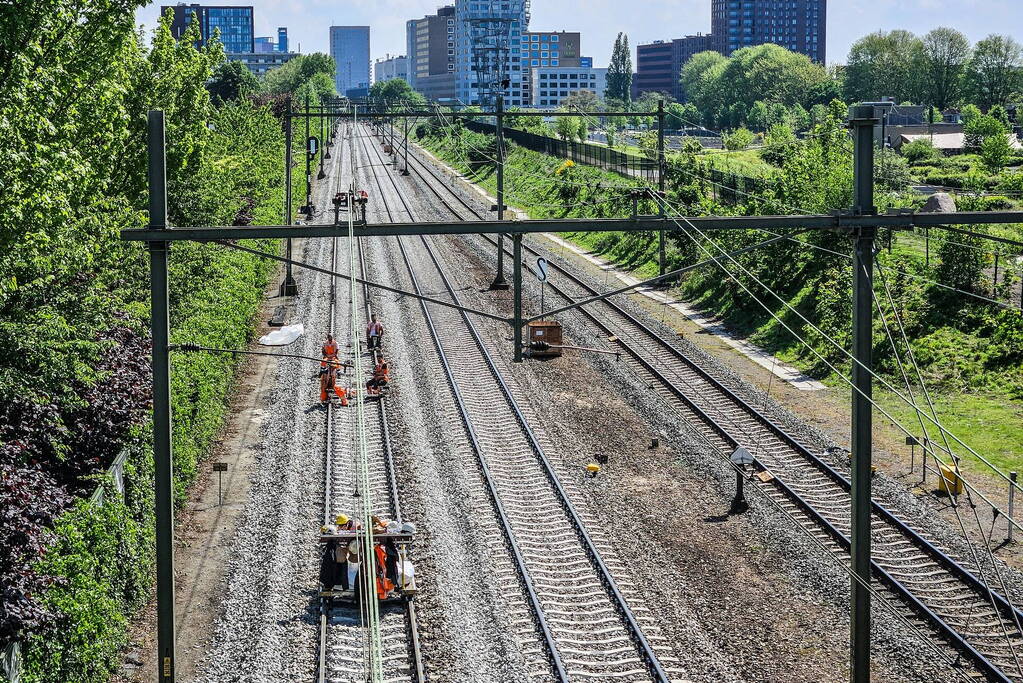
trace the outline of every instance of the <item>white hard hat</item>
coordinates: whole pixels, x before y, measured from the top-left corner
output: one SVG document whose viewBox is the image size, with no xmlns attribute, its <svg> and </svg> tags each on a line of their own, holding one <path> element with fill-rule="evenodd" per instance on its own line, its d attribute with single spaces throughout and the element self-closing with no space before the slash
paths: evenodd
<svg viewBox="0 0 1023 683">
<path fill-rule="evenodd" d="M 386 528 L 386 533 L 398 533 L 402 530 L 402 525 L 396 521 L 391 521 Z"/>
<path fill-rule="evenodd" d="M 416 534 L 416 528 L 413 522 L 405 522 L 402 526 L 402 532 L 412 534 Z"/>
</svg>

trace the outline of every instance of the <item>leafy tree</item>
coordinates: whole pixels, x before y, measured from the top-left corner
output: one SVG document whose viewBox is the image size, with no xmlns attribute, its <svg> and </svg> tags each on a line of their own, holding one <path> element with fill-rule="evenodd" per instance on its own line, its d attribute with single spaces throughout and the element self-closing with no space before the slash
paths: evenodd
<svg viewBox="0 0 1023 683">
<path fill-rule="evenodd" d="M 705 51 L 695 55 L 682 67 L 680 79 L 688 98 L 704 116 L 702 120 L 702 124 L 710 126 L 714 125 L 715 116 L 721 105 L 722 101 L 720 94 L 716 89 L 717 83 L 728 63 L 728 59 L 716 51 Z"/>
<path fill-rule="evenodd" d="M 865 36 L 854 43 L 849 52 L 845 74 L 844 93 L 849 101 L 875 101 L 881 96 L 892 96 L 898 101 L 917 101 L 923 94 L 921 68 L 924 50 L 922 41 L 909 31 L 896 30 L 887 33 L 880 31 Z"/>
<path fill-rule="evenodd" d="M 215 68 L 212 79 L 206 84 L 211 96 L 215 101 L 227 102 L 240 99 L 259 91 L 260 83 L 254 74 L 241 62 L 231 61 L 225 61 Z"/>
<path fill-rule="evenodd" d="M 752 130 L 763 132 L 767 130 L 770 126 L 769 117 L 770 117 L 768 105 L 759 99 L 753 105 L 750 109 L 747 118 L 747 122 Z"/>
<path fill-rule="evenodd" d="M 943 111 L 959 102 L 963 92 L 964 76 L 971 52 L 969 40 L 960 32 L 951 28 L 939 27 L 926 34 L 923 39 L 923 56 L 921 62 L 923 69 L 925 99 Z"/>
<path fill-rule="evenodd" d="M 404 78 L 394 78 L 386 81 L 378 81 L 371 86 L 369 92 L 369 97 L 385 102 L 410 102 L 416 105 L 422 105 L 426 103 L 425 98 L 419 93 L 413 90 L 409 83 Z"/>
<path fill-rule="evenodd" d="M 964 124 L 965 145 L 968 150 L 976 152 L 980 150 L 984 142 L 990 138 L 995 137 L 1005 137 L 1007 130 L 998 119 L 987 115 L 983 115 L 971 119 L 968 123 Z"/>
<path fill-rule="evenodd" d="M 779 102 L 776 102 L 771 105 L 769 109 L 768 118 L 769 125 L 772 126 L 783 124 L 787 125 L 789 112 L 787 107 Z"/>
<path fill-rule="evenodd" d="M 606 86 L 605 99 L 618 99 L 628 104 L 631 100 L 632 72 L 632 62 L 627 35 L 619 31 L 614 45 L 606 77 Z"/>
<path fill-rule="evenodd" d="M 597 94 L 592 91 L 586 90 L 581 90 L 572 93 L 568 96 L 562 99 L 562 106 L 568 109 L 574 109 L 586 112 L 600 112 L 603 108 L 603 103 Z"/>
<path fill-rule="evenodd" d="M 969 124 L 982 116 L 981 110 L 974 103 L 967 103 L 960 110 L 960 116 L 964 126 Z"/>
<path fill-rule="evenodd" d="M 1011 37 L 992 34 L 976 44 L 966 72 L 967 90 L 973 101 L 986 110 L 993 106 L 1007 103 L 1010 97 L 1023 87 L 1023 47 Z"/>
<path fill-rule="evenodd" d="M 679 113 L 681 124 L 679 127 L 691 127 L 700 125 L 701 117 L 700 112 L 693 103 L 685 103 Z M 680 105 L 672 105 L 674 108 Z"/>
<path fill-rule="evenodd" d="M 987 264 L 987 260 L 981 236 L 962 234 L 952 239 L 945 240 L 938 249 L 940 262 L 936 270 L 937 281 L 953 288 L 970 292 L 982 292 L 983 272 Z M 971 231 L 978 232 L 978 226 L 971 226 Z"/>
<path fill-rule="evenodd" d="M 797 103 L 792 108 L 789 113 L 788 119 L 792 128 L 796 131 L 807 131 L 811 126 L 811 120 L 809 112 L 801 105 Z"/>
<path fill-rule="evenodd" d="M 1009 118 L 1005 109 L 1000 105 L 993 105 L 988 111 L 988 115 L 1000 122 L 1007 131 L 1011 130 Z"/>
<path fill-rule="evenodd" d="M 906 190 L 913 180 L 909 168 L 908 161 L 903 157 L 889 151 L 884 151 L 877 156 L 874 171 L 875 184 L 879 189 L 894 192 L 900 192 Z"/>
<path fill-rule="evenodd" d="M 576 116 L 559 116 L 555 124 L 555 130 L 558 137 L 566 141 L 573 141 L 577 136 L 580 126 L 580 118 Z"/>
<path fill-rule="evenodd" d="M 302 84 L 311 80 L 317 74 L 323 74 L 333 82 L 336 71 L 336 64 L 333 58 L 321 52 L 296 57 L 285 64 L 264 74 L 263 79 L 263 87 L 270 94 L 283 94 L 294 93 Z"/>
<path fill-rule="evenodd" d="M 899 150 L 903 157 L 910 163 L 926 162 L 935 159 L 939 156 L 938 151 L 927 138 L 919 138 L 903 145 Z"/>
<path fill-rule="evenodd" d="M 782 167 L 786 161 L 795 154 L 798 143 L 792 129 L 786 124 L 782 123 L 773 125 L 765 137 L 763 148 L 759 150 L 760 156 L 766 161 L 776 166 Z"/>
<path fill-rule="evenodd" d="M 754 136 L 752 132 L 746 128 L 740 127 L 732 133 L 724 135 L 723 140 L 725 148 L 730 151 L 738 151 L 743 150 L 750 146 L 754 140 Z"/>
<path fill-rule="evenodd" d="M 993 175 L 1001 172 L 1007 165 L 1012 154 L 1012 150 L 1008 140 L 1008 135 L 1003 133 L 990 136 L 984 139 L 980 148 L 981 159 L 987 171 Z"/>
</svg>

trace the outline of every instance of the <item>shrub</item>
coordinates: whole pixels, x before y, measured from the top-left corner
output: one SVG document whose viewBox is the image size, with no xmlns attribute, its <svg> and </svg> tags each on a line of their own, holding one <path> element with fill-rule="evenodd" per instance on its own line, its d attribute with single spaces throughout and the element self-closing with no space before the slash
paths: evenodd
<svg viewBox="0 0 1023 683">
<path fill-rule="evenodd" d="M 795 153 L 798 143 L 790 127 L 784 123 L 773 125 L 765 138 L 765 146 L 758 152 L 762 159 L 771 164 L 780 167 Z"/>
<path fill-rule="evenodd" d="M 724 135 L 724 145 L 727 150 L 732 151 L 738 151 L 743 150 L 750 146 L 754 139 L 753 133 L 745 127 L 741 127 L 731 133 Z"/>
<path fill-rule="evenodd" d="M 928 162 L 940 156 L 938 152 L 933 146 L 928 139 L 916 139 L 902 146 L 900 152 L 905 159 L 910 163 L 915 164 L 924 162 Z"/>
<path fill-rule="evenodd" d="M 875 181 L 881 189 L 897 192 L 905 190 L 912 181 L 912 177 L 906 159 L 893 153 L 884 153 L 877 156 L 874 171 Z"/>
<path fill-rule="evenodd" d="M 1011 149 L 1006 134 L 997 134 L 984 139 L 981 145 L 981 156 L 984 166 L 989 173 L 996 174 L 1000 173 L 1006 166 L 1010 157 Z"/>
</svg>

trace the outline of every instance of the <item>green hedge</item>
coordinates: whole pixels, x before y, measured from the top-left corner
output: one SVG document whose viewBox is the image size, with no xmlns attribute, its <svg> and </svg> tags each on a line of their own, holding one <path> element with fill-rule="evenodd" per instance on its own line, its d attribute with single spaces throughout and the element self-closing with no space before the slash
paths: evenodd
<svg viewBox="0 0 1023 683">
<path fill-rule="evenodd" d="M 46 593 L 45 602 L 57 616 L 56 628 L 31 637 L 25 646 L 25 682 L 98 683 L 106 680 L 119 663 L 128 632 L 129 618 L 148 600 L 153 576 L 153 467 L 148 435 L 140 434 L 138 444 L 132 447 L 125 469 L 126 501 L 106 482 L 106 503 L 100 506 L 83 499 L 62 515 L 54 531 L 56 540 L 40 563 L 40 571 L 60 579 Z M 191 341 L 219 348 L 242 348 L 250 341 L 265 289 L 276 263 L 237 251 L 206 245 L 189 245 L 210 252 L 202 280 L 192 280 L 191 294 L 174 309 L 171 338 L 174 342 Z M 237 364 L 235 357 L 227 354 L 174 354 L 172 384 L 175 485 L 179 505 L 185 500 L 187 488 L 195 479 L 200 458 L 206 453 L 222 423 Z M 202 261 L 188 248 L 177 248 L 172 272 L 180 278 L 190 265 Z M 277 240 L 250 245 L 276 253 L 280 246 Z"/>
</svg>

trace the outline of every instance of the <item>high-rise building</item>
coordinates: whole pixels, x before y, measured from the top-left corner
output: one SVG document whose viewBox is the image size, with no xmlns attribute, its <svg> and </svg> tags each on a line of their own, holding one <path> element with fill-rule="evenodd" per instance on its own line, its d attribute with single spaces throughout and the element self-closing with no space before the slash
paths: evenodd
<svg viewBox="0 0 1023 683">
<path fill-rule="evenodd" d="M 199 23 L 202 39 L 198 42 L 201 47 L 216 29 L 220 31 L 220 41 L 228 53 L 255 53 L 253 6 L 220 6 L 180 3 L 173 6 L 162 6 L 161 10 L 163 14 L 169 7 L 174 13 L 171 28 L 172 34 L 176 39 L 180 39 L 191 22 L 194 16 Z"/>
<path fill-rule="evenodd" d="M 493 106 L 498 95 L 503 95 L 506 106 L 518 106 L 524 104 L 522 96 L 523 68 L 520 50 L 522 33 L 528 29 L 529 15 L 529 0 L 455 0 L 455 65 L 457 98 L 463 103 Z"/>
<path fill-rule="evenodd" d="M 712 34 L 714 38 L 714 49 L 728 56 L 737 49 L 768 43 L 772 43 L 806 55 L 816 62 L 824 63 L 826 55 L 826 10 L 827 0 L 712 0 Z"/>
<path fill-rule="evenodd" d="M 370 85 L 370 26 L 331 26 L 330 31 L 330 53 L 336 63 L 335 81 L 337 90 L 340 94 L 351 97 L 361 97 L 367 95 Z"/>
<path fill-rule="evenodd" d="M 637 45 L 636 74 L 634 84 L 634 90 L 637 95 L 646 92 L 666 92 L 679 101 L 683 101 L 685 97 L 680 81 L 682 67 L 698 52 L 714 49 L 713 36 L 704 34 L 697 34 L 682 38 Z"/>
<path fill-rule="evenodd" d="M 436 14 L 406 21 L 406 34 L 408 65 L 408 81 L 415 90 L 429 99 L 437 101 L 453 101 L 456 96 L 455 52 L 456 48 L 455 30 L 456 32 L 455 6 L 440 7 Z"/>
<path fill-rule="evenodd" d="M 285 27 L 278 27 L 277 32 L 277 50 L 280 52 L 289 52 L 288 29 Z"/>
<path fill-rule="evenodd" d="M 406 56 L 393 56 L 387 55 L 386 58 L 377 59 L 374 63 L 374 83 L 399 78 L 408 81 L 408 60 Z"/>
<path fill-rule="evenodd" d="M 548 32 L 522 31 L 519 55 L 521 59 L 522 71 L 521 94 L 523 104 L 536 102 L 533 92 L 534 79 L 533 74 L 535 69 L 566 68 L 577 68 L 581 67 L 580 32 Z"/>
</svg>

